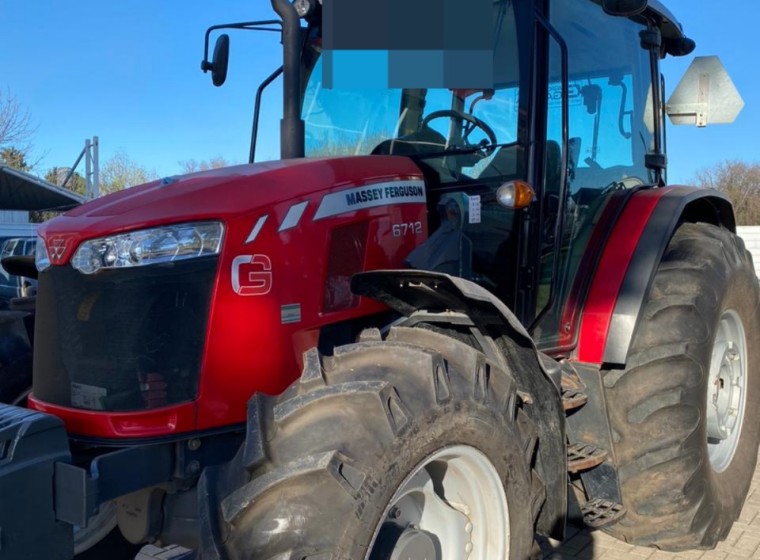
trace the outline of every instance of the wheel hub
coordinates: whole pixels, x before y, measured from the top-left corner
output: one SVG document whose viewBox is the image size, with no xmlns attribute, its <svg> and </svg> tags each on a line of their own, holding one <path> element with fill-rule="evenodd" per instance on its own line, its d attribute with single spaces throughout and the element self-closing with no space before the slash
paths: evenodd
<svg viewBox="0 0 760 560">
<path fill-rule="evenodd" d="M 404 531 L 400 537 L 390 556 L 390 560 L 434 560 L 439 558 L 438 549 L 436 546 L 437 540 L 434 535 L 427 532 L 412 528 Z"/>
<path fill-rule="evenodd" d="M 745 409 L 747 374 L 746 341 L 742 321 L 734 310 L 727 310 L 722 314 L 712 351 L 707 396 L 707 430 L 708 448 L 711 465 L 716 472 L 723 472 L 730 464 L 736 450 L 741 431 Z"/>
<path fill-rule="evenodd" d="M 507 557 L 509 552 L 509 514 L 503 484 L 498 473 L 487 457 L 479 451 L 469 446 L 458 445 L 437 452 L 415 468 L 393 496 L 368 558 L 374 560 L 488 560 Z"/>
</svg>

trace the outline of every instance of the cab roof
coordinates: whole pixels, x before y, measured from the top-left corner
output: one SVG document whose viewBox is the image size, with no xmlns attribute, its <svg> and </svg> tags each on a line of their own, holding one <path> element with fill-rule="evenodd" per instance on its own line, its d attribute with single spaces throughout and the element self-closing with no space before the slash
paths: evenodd
<svg viewBox="0 0 760 560">
<path fill-rule="evenodd" d="M 683 29 L 681 24 L 667 7 L 659 0 L 648 0 L 648 10 L 655 13 L 663 19 L 662 30 L 663 36 L 667 38 L 679 38 L 684 37 Z"/>
</svg>

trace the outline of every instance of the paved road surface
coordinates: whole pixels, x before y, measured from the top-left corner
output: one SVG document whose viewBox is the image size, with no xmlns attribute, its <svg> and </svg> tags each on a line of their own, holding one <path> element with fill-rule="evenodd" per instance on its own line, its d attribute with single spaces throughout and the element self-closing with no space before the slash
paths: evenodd
<svg viewBox="0 0 760 560">
<path fill-rule="evenodd" d="M 535 558 L 545 560 L 567 560 L 571 559 L 590 560 L 719 560 L 760 559 L 760 467 L 755 473 L 748 497 L 740 517 L 734 525 L 727 539 L 714 550 L 671 553 L 659 551 L 651 548 L 634 547 L 598 531 L 574 530 L 562 545 L 552 541 L 542 542 L 540 552 L 537 552 Z"/>
<path fill-rule="evenodd" d="M 747 500 L 740 517 L 734 525 L 727 539 L 714 550 L 704 551 L 692 551 L 675 553 L 663 552 L 652 548 L 634 547 L 598 531 L 573 529 L 562 544 L 552 541 L 543 540 L 537 545 L 532 560 L 704 560 L 736 560 L 749 559 L 760 560 L 760 464 L 755 473 Z"/>
</svg>

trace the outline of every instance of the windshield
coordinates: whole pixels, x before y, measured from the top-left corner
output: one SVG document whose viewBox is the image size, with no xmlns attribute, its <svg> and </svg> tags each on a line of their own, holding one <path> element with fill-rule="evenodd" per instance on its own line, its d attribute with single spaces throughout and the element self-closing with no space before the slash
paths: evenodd
<svg viewBox="0 0 760 560">
<path fill-rule="evenodd" d="M 494 22 L 494 87 L 489 89 L 445 88 L 327 88 L 323 79 L 323 57 L 320 52 L 319 30 L 313 30 L 305 60 L 309 61 L 303 107 L 303 118 L 305 122 L 305 148 L 307 157 L 389 154 L 406 155 L 424 161 L 439 174 L 442 183 L 516 175 L 518 166 L 515 147 L 518 137 L 519 78 L 517 41 L 512 3 L 503 1 L 495 3 L 496 15 Z"/>
</svg>

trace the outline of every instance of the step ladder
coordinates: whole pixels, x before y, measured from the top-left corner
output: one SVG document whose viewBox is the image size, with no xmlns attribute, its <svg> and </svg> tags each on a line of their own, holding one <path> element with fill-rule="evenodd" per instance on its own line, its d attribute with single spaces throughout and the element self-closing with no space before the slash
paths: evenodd
<svg viewBox="0 0 760 560">
<path fill-rule="evenodd" d="M 581 505 L 584 523 L 587 527 L 596 529 L 612 524 L 624 517 L 626 513 L 626 509 L 622 504 L 601 498 L 593 498 Z M 580 442 L 570 442 L 567 447 L 567 471 L 572 474 L 577 474 L 594 469 L 604 464 L 609 456 L 607 451 L 591 444 Z M 588 399 L 583 382 L 570 363 L 564 362 L 562 366 L 561 385 L 561 392 L 563 407 L 566 413 L 571 413 L 587 404 Z"/>
</svg>

